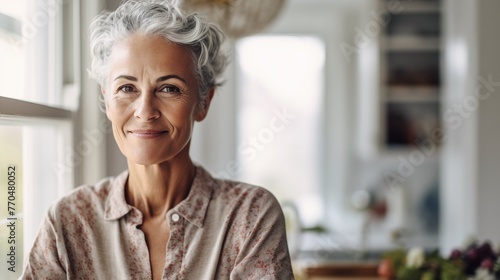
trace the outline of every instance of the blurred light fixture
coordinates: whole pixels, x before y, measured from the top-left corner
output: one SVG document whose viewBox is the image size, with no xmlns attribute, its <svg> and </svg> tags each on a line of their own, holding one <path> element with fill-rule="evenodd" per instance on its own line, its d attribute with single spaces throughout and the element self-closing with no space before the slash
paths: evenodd
<svg viewBox="0 0 500 280">
<path fill-rule="evenodd" d="M 274 20 L 283 6 L 285 0 L 183 0 L 182 3 L 184 9 L 190 12 L 196 12 L 204 16 L 211 21 L 217 24 L 229 37 L 238 38 L 254 34 L 262 30 Z"/>
</svg>

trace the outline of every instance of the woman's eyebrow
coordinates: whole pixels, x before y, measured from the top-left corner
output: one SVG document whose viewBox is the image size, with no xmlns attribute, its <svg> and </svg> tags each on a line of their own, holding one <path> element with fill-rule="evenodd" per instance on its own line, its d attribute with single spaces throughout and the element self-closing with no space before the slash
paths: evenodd
<svg viewBox="0 0 500 280">
<path fill-rule="evenodd" d="M 113 80 L 116 81 L 118 79 L 122 78 L 133 81 L 137 81 L 137 78 L 133 77 L 134 76 L 124 75 L 120 75 L 118 76 Z"/>
<path fill-rule="evenodd" d="M 173 75 L 167 75 L 159 77 L 156 81 L 157 83 L 160 82 L 165 81 L 169 79 L 176 78 L 174 79 L 178 79 L 185 83 L 187 82 L 184 79 L 177 75 L 171 74 Z"/>
<path fill-rule="evenodd" d="M 167 75 L 159 77 L 156 81 L 157 83 L 160 82 L 168 80 L 173 78 L 178 79 L 185 83 L 187 82 L 184 79 L 177 75 L 171 74 L 173 75 Z M 137 81 L 139 80 L 135 77 L 127 75 L 119 75 L 113 80 L 115 81 L 118 79 L 123 78 L 132 81 Z"/>
</svg>

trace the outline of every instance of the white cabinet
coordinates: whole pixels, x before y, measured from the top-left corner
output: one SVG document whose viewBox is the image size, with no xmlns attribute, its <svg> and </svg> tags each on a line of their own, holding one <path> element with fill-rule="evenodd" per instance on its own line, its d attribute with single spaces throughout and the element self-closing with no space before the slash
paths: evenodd
<svg viewBox="0 0 500 280">
<path fill-rule="evenodd" d="M 436 0 L 418 1 L 399 1 L 401 5 L 399 10 L 392 15 L 380 37 L 380 61 L 381 65 L 380 80 L 381 115 L 380 120 L 381 125 L 379 134 L 382 150 L 391 150 L 395 148 L 411 148 L 430 138 L 433 132 L 440 127 L 440 87 L 441 83 L 440 70 L 440 43 L 441 25 L 440 2 Z M 387 7 L 387 0 L 380 0 L 380 7 Z"/>
</svg>

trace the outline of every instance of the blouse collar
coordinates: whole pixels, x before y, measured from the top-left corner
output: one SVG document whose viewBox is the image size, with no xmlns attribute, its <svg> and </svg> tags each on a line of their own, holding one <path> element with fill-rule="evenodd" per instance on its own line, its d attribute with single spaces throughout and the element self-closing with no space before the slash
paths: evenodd
<svg viewBox="0 0 500 280">
<path fill-rule="evenodd" d="M 203 226 L 204 221 L 207 210 L 212 194 L 214 188 L 217 182 L 205 169 L 200 166 L 196 166 L 196 174 L 188 196 L 176 206 L 168 211 L 167 213 L 176 212 L 188 221 L 200 228 Z M 107 200 L 106 198 L 104 217 L 105 220 L 116 220 L 120 219 L 130 212 L 134 207 L 128 204 L 125 199 L 125 185 L 127 181 L 129 172 L 125 171 L 110 181 L 111 188 Z"/>
</svg>

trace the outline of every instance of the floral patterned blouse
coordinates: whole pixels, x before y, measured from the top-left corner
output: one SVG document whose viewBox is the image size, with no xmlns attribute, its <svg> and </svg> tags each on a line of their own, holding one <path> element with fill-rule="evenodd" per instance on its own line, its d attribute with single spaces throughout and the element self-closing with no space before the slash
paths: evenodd
<svg viewBox="0 0 500 280">
<path fill-rule="evenodd" d="M 170 238 L 167 245 L 166 261 L 162 279 L 293 279 L 291 264 L 286 241 L 284 218 L 279 204 L 271 193 L 262 188 L 232 181 L 213 178 L 199 165 L 188 197 L 169 211 L 166 217 L 170 224 Z M 22 279 L 152 279 L 148 248 L 143 233 L 139 228 L 143 218 L 140 211 L 125 201 L 125 184 L 129 175 L 126 171 L 116 177 L 104 179 L 94 186 L 82 186 L 57 202 L 50 208 L 31 250 L 26 257 Z"/>
</svg>

